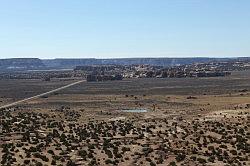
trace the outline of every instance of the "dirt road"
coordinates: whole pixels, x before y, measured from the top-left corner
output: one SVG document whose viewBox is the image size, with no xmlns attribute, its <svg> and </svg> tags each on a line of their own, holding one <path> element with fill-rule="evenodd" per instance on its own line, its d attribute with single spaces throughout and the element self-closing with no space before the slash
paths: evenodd
<svg viewBox="0 0 250 166">
<path fill-rule="evenodd" d="M 85 81 L 86 80 L 80 80 L 82 81 L 78 81 L 67 85 L 53 90 L 37 95 L 24 99 L 8 104 L 0 107 L 0 109 L 2 109 L 15 106 L 16 105 L 30 100 L 38 98 L 43 96 L 48 95 L 50 94 L 64 89 L 75 85 L 81 83 Z"/>
</svg>

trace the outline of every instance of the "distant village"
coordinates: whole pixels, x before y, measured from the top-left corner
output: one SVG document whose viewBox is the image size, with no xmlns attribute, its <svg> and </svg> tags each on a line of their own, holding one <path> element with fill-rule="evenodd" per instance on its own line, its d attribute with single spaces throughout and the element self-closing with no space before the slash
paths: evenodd
<svg viewBox="0 0 250 166">
<path fill-rule="evenodd" d="M 172 78 L 195 77 L 223 77 L 231 75 L 232 71 L 246 70 L 250 69 L 250 62 L 213 62 L 209 63 L 197 63 L 189 65 L 185 65 L 169 67 L 166 68 L 161 66 L 141 65 L 130 65 L 126 66 L 116 65 L 94 66 L 77 66 L 74 71 L 81 71 L 86 73 L 86 77 L 87 81 L 91 82 L 96 81 L 121 80 L 124 78 Z"/>
<path fill-rule="evenodd" d="M 77 66 L 72 70 L 46 70 L 14 72 L 0 72 L 0 79 L 41 79 L 44 81 L 49 81 L 54 78 L 68 78 L 66 79 L 75 78 L 83 78 L 90 82 L 94 82 L 109 81 L 126 79 L 131 78 L 172 78 L 195 77 L 224 77 L 230 75 L 232 71 L 246 70 L 250 69 L 250 60 L 234 60 L 222 62 L 195 63 L 188 65 L 177 65 L 169 67 L 148 65 L 146 64 L 122 65 L 93 65 Z"/>
</svg>

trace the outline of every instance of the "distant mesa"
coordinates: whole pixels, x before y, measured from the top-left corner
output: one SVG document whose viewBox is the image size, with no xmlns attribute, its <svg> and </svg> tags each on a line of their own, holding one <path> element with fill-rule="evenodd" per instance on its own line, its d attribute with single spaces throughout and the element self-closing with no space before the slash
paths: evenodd
<svg viewBox="0 0 250 166">
<path fill-rule="evenodd" d="M 48 59 L 28 58 L 15 58 L 11 59 L 0 59 L 0 70 L 3 71 L 15 70 L 19 71 L 28 70 L 37 70 L 60 69 L 73 69 L 77 66 L 103 65 L 123 65 L 144 64 L 156 66 L 163 66 L 165 67 L 183 65 L 197 63 L 207 63 L 213 61 L 226 61 L 235 60 L 235 58 L 179 58 L 132 58 L 110 59 L 96 59 L 92 58 L 86 59 Z M 250 58 L 237 58 L 237 60 L 250 60 Z"/>
</svg>

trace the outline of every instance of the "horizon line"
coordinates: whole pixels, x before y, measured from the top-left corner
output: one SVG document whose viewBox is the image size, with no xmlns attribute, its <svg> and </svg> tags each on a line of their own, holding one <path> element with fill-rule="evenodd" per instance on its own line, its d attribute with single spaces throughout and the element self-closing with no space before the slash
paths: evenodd
<svg viewBox="0 0 250 166">
<path fill-rule="evenodd" d="M 202 58 L 224 59 L 229 59 L 246 58 L 250 58 L 250 56 L 243 56 L 229 57 L 231 56 L 227 57 L 228 56 L 222 57 L 218 57 L 208 56 L 204 57 L 200 56 L 199 57 L 195 56 L 191 57 L 191 56 L 189 57 L 124 57 L 118 58 L 120 57 L 104 58 L 97 58 L 93 57 L 93 58 L 92 57 L 88 58 L 73 58 L 75 57 L 71 58 L 66 57 L 64 58 L 47 58 L 31 57 L 20 57 L 14 58 L 16 57 L 12 58 L 0 58 L 1 60 L 16 59 L 33 59 L 48 60 L 65 59 L 65 60 L 70 59 L 97 59 L 103 60 L 114 59 L 169 59 L 167 58 L 171 59 L 175 58 L 176 59 L 184 59 L 197 58 L 201 59 Z"/>
</svg>

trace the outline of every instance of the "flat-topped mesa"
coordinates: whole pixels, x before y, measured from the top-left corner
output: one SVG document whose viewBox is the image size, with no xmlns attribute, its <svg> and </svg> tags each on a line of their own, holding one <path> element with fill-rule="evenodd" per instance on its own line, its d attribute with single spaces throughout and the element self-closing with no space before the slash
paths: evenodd
<svg viewBox="0 0 250 166">
<path fill-rule="evenodd" d="M 12 59 L 0 59 L 0 70 L 27 70 L 36 69 L 45 68 L 45 66 L 41 59 L 35 58 L 14 58 Z"/>
</svg>

